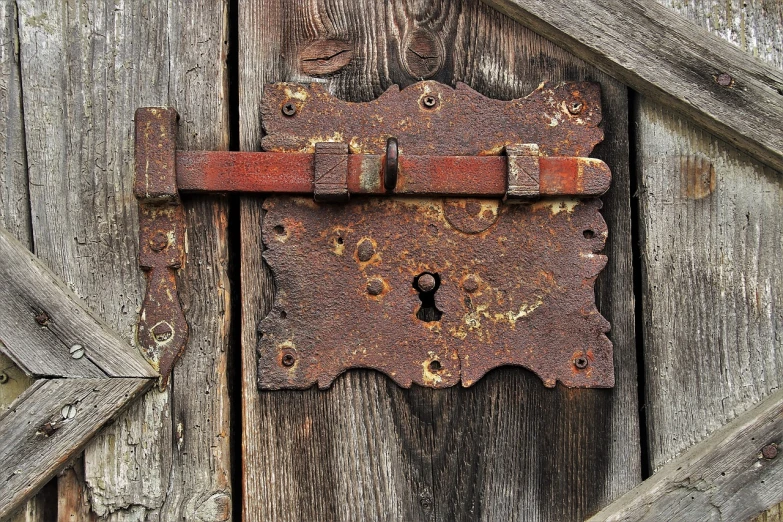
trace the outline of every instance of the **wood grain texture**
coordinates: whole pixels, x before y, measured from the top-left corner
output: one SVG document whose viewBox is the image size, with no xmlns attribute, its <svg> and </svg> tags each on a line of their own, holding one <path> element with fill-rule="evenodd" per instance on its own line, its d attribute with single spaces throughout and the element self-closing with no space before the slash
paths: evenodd
<svg viewBox="0 0 783 522">
<path fill-rule="evenodd" d="M 783 136 L 778 128 L 783 118 L 783 72 L 749 56 L 720 38 L 704 31 L 656 2 L 640 0 L 606 0 L 599 2 L 496 0 L 483 0 L 548 38 L 558 42 L 570 51 L 652 99 L 686 115 L 704 128 L 776 169 L 783 170 Z M 729 74 L 724 86 L 717 79 L 720 74 Z"/>
<path fill-rule="evenodd" d="M 84 459 L 79 458 L 69 467 L 60 473 L 57 482 L 58 491 L 57 506 L 57 522 L 94 522 L 98 519 L 91 509 L 87 489 L 84 483 Z"/>
<path fill-rule="evenodd" d="M 159 1 L 118 4 L 104 0 L 74 1 L 19 1 L 20 45 L 33 226 L 37 254 L 127 341 L 132 339 L 143 294 L 143 280 L 137 264 L 138 227 L 136 203 L 133 193 L 133 113 L 138 106 L 174 105 L 181 115 L 178 142 L 182 148 L 227 149 L 228 115 L 225 62 L 227 34 L 226 1 Z M 227 203 L 218 197 L 205 197 L 186 200 L 189 225 L 196 227 L 189 235 L 189 252 L 199 252 L 200 258 L 190 258 L 181 278 L 182 295 L 192 339 L 167 391 L 149 393 L 91 443 L 85 454 L 85 479 L 95 514 L 113 520 L 175 519 L 201 512 L 208 519 L 224 505 L 230 467 L 227 446 L 229 437 L 225 367 L 228 328 L 225 235 Z M 190 369 L 195 357 L 200 362 Z"/>
<path fill-rule="evenodd" d="M 780 337 L 783 304 L 781 256 L 781 219 L 783 215 L 783 188 L 776 173 L 642 96 L 638 104 L 637 138 L 644 289 L 644 329 L 647 391 L 646 403 L 651 469 L 658 468 L 780 387 L 783 363 L 783 345 Z M 704 1 L 688 3 L 672 2 L 666 4 L 704 24 L 717 22 L 722 34 L 751 34 L 757 31 L 746 23 L 758 21 L 760 33 L 769 20 L 780 20 L 782 7 L 748 2 L 743 11 L 756 14 L 737 18 L 731 13 L 731 4 Z M 748 51 L 775 62 L 783 56 L 759 39 Z M 733 27 L 728 33 L 723 23 Z"/>
<path fill-rule="evenodd" d="M 762 449 L 767 446 L 780 444 L 783 439 L 783 391 L 779 391 L 664 466 L 651 477 L 591 518 L 589 522 L 680 521 L 699 521 L 706 520 L 735 521 L 748 520 L 766 507 L 783 499 L 783 458 L 770 454 L 764 455 Z"/>
<path fill-rule="evenodd" d="M 36 492 L 71 458 L 78 454 L 88 440 L 108 421 L 139 394 L 152 386 L 154 380 L 137 378 L 93 379 L 44 379 L 37 381 L 14 402 L 9 409 L 0 414 L 0 440 L 5 441 L 0 450 L 0 467 L 7 471 L 2 482 L 4 495 L 0 510 L 0 517 L 9 515 L 18 505 Z M 64 418 L 63 407 L 76 408 Z"/>
<path fill-rule="evenodd" d="M 508 99 L 529 93 L 543 80 L 588 80 L 602 83 L 607 140 L 595 152 L 613 168 L 613 189 L 604 199 L 604 214 L 610 229 L 609 265 L 599 280 L 598 307 L 613 324 L 617 386 L 613 391 L 545 389 L 536 377 L 521 369 L 499 369 L 469 389 L 400 389 L 376 372 L 352 371 L 340 377 L 328 391 L 257 392 L 255 385 L 256 326 L 270 306 L 274 284 L 261 259 L 261 198 L 242 199 L 243 428 L 244 466 L 244 520 L 362 519 L 369 520 L 581 520 L 640 481 L 631 259 L 626 89 L 620 84 L 477 1 L 359 2 L 344 0 L 293 6 L 274 0 L 240 4 L 240 131 L 243 150 L 257 150 L 260 142 L 259 102 L 265 81 L 315 81 L 298 70 L 296 52 L 314 39 L 334 38 L 354 43 L 354 60 L 324 82 L 332 94 L 354 101 L 373 100 L 392 84 L 409 85 L 416 80 L 407 75 L 400 59 L 407 33 L 422 27 L 439 35 L 446 51 L 442 68 L 431 78 L 451 85 L 460 80 L 487 96 Z"/>
<path fill-rule="evenodd" d="M 0 5 L 0 89 L 0 106 L 3 110 L 0 116 L 0 225 L 29 248 L 31 244 L 30 212 L 25 151 L 24 124 L 22 106 L 22 91 L 20 75 L 19 47 L 16 3 L 10 0 L 1 0 Z"/>
<path fill-rule="evenodd" d="M 780 335 L 783 273 L 779 263 L 783 190 L 776 173 L 642 96 L 637 105 L 637 136 L 644 292 L 644 325 L 648 437 L 651 470 L 657 469 L 780 387 L 783 346 Z M 748 2 L 707 0 L 669 1 L 660 2 L 775 67 L 783 67 L 783 5 L 777 2 Z"/>
<path fill-rule="evenodd" d="M 0 338 L 3 352 L 31 376 L 66 377 L 132 377 L 153 378 L 157 375 L 136 350 L 123 340 L 94 314 L 35 256 L 5 230 L 0 229 L 0 283 L 5 291 L 0 296 Z M 74 358 L 71 353 L 71 347 L 81 347 L 82 357 Z"/>
</svg>

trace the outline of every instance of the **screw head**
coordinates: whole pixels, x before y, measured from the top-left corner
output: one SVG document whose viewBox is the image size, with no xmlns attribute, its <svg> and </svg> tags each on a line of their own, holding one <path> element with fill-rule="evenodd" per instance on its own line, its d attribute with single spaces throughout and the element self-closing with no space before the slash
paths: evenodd
<svg viewBox="0 0 783 522">
<path fill-rule="evenodd" d="M 8 382 L 9 380 L 9 376 L 4 372 L 0 372 L 0 384 L 4 384 Z"/>
<path fill-rule="evenodd" d="M 283 115 L 290 117 L 295 115 L 297 111 L 297 109 L 296 105 L 292 102 L 288 102 L 283 105 L 282 110 Z"/>
<path fill-rule="evenodd" d="M 383 292 L 384 286 L 383 281 L 377 278 L 372 278 L 367 284 L 366 290 L 369 295 L 375 296 L 379 295 Z"/>
<path fill-rule="evenodd" d="M 577 101 L 572 101 L 568 106 L 569 113 L 573 115 L 576 115 L 581 113 L 584 107 L 584 103 Z"/>
<path fill-rule="evenodd" d="M 732 85 L 733 81 L 733 80 L 732 76 L 726 73 L 722 73 L 718 75 L 717 75 L 715 79 L 715 80 L 720 86 L 727 87 Z"/>
<path fill-rule="evenodd" d="M 359 242 L 357 249 L 357 255 L 358 259 L 362 262 L 367 262 L 372 258 L 375 253 L 375 248 L 372 243 L 370 239 L 364 239 Z"/>
<path fill-rule="evenodd" d="M 587 357 L 585 356 L 582 356 L 575 358 L 573 362 L 574 366 L 579 369 L 584 369 L 588 366 L 589 362 Z"/>
<path fill-rule="evenodd" d="M 478 288 L 478 282 L 475 277 L 471 275 L 466 278 L 463 283 L 463 288 L 466 292 L 471 293 L 475 292 Z"/>
<path fill-rule="evenodd" d="M 159 231 L 149 240 L 149 245 L 152 250 L 156 252 L 160 252 L 169 245 L 168 235 L 163 232 Z"/>
<path fill-rule="evenodd" d="M 426 273 L 421 275 L 420 274 L 417 284 L 418 289 L 423 292 L 429 292 L 435 289 L 436 281 L 432 274 Z"/>
<path fill-rule="evenodd" d="M 442 364 L 437 360 L 433 360 L 429 363 L 428 368 L 431 373 L 435 373 L 439 372 L 442 368 Z"/>
<path fill-rule="evenodd" d="M 77 409 L 75 405 L 71 404 L 67 404 L 61 408 L 61 412 L 62 418 L 66 420 L 71 419 L 75 417 L 77 413 Z"/>
<path fill-rule="evenodd" d="M 48 323 L 50 319 L 48 315 L 45 311 L 39 311 L 35 316 L 35 320 L 39 325 L 44 326 Z"/>
<path fill-rule="evenodd" d="M 431 95 L 426 95 L 422 100 L 422 104 L 427 108 L 434 108 L 437 104 L 437 99 L 435 96 Z"/>
<path fill-rule="evenodd" d="M 287 354 L 284 354 L 281 360 L 282 365 L 286 367 L 290 367 L 294 365 L 295 361 L 295 357 L 290 353 L 285 353 Z"/>
<path fill-rule="evenodd" d="M 766 459 L 774 459 L 777 455 L 778 452 L 777 445 L 774 443 L 766 445 L 762 449 L 762 456 Z"/>
<path fill-rule="evenodd" d="M 79 344 L 75 344 L 69 348 L 69 352 L 72 358 L 77 360 L 82 358 L 84 356 L 85 352 L 84 348 L 83 346 Z"/>
</svg>

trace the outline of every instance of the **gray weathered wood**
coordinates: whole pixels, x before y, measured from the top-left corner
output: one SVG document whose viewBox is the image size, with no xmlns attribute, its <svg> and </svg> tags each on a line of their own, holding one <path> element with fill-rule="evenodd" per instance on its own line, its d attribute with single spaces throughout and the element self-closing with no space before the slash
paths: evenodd
<svg viewBox="0 0 783 522">
<path fill-rule="evenodd" d="M 765 458 L 762 454 L 762 447 L 783 442 L 783 391 L 779 391 L 664 466 L 651 477 L 590 519 L 590 522 L 624 522 L 643 521 L 656 522 L 665 520 L 694 521 L 714 520 L 727 521 L 747 520 L 769 506 L 783 500 L 783 457 Z"/>
<path fill-rule="evenodd" d="M 265 81 L 315 81 L 298 70 L 298 51 L 316 39 L 332 38 L 353 43 L 353 60 L 336 74 L 322 80 L 335 95 L 355 101 L 373 100 L 393 83 L 414 83 L 399 59 L 408 32 L 426 28 L 443 39 L 443 68 L 431 78 L 449 84 L 462 80 L 486 95 L 506 99 L 525 95 L 545 80 L 593 80 L 603 84 L 606 141 L 597 152 L 613 168 L 614 186 L 605 200 L 604 214 L 610 226 L 609 265 L 599 282 L 598 307 L 612 322 L 618 385 L 613 391 L 545 389 L 537 378 L 520 368 L 495 370 L 470 389 L 400 389 L 380 374 L 354 370 L 338 378 L 329 391 L 257 392 L 255 374 L 256 325 L 270 307 L 274 285 L 261 260 L 260 226 L 263 219 L 260 197 L 242 198 L 242 353 L 244 470 L 259 470 L 245 474 L 243 520 L 581 520 L 640 481 L 630 235 L 629 176 L 627 161 L 627 91 L 622 85 L 477 1 L 379 2 L 336 1 L 323 5 L 262 0 L 240 4 L 240 147 L 257 151 L 262 133 L 258 108 Z"/>
<path fill-rule="evenodd" d="M 138 2 L 19 0 L 20 45 L 33 226 L 37 254 L 123 338 L 132 340 L 144 289 L 142 276 L 137 267 L 138 231 L 136 202 L 133 196 L 133 113 L 138 106 L 173 105 L 181 113 L 179 143 L 182 148 L 227 148 L 228 123 L 226 59 L 227 1 Z M 199 252 L 199 258 L 189 257 L 180 281 L 181 297 L 191 329 L 190 342 L 166 392 L 151 391 L 88 445 L 85 457 L 85 480 L 94 513 L 111 520 L 180 519 L 195 513 L 208 519 L 227 505 L 229 468 L 228 385 L 225 369 L 228 352 L 229 319 L 226 242 L 227 202 L 217 196 L 186 199 L 190 231 L 188 237 L 189 253 Z"/>
<path fill-rule="evenodd" d="M 47 268 L 28 250 L 4 229 L 0 229 L 0 285 L 4 290 L 0 295 L 0 349 L 31 376 L 65 377 L 156 377 L 155 373 L 135 348 L 123 340 L 96 316 Z M 74 358 L 70 351 L 80 346 L 77 352 L 84 354 L 79 358 Z"/>
<path fill-rule="evenodd" d="M 36 382 L 17 399 L 0 417 L 0 467 L 5 471 L 2 479 L 3 501 L 0 505 L 0 517 L 12 514 L 16 506 L 31 496 L 74 456 L 82 449 L 84 445 L 101 427 L 134 398 L 153 384 L 153 379 L 126 378 L 102 379 L 42 379 Z M 65 412 L 64 407 L 76 408 L 72 413 Z"/>
<path fill-rule="evenodd" d="M 645 410 L 647 416 L 650 468 L 654 471 L 780 387 L 783 362 L 779 311 L 783 303 L 783 270 L 779 262 L 783 249 L 780 224 L 783 217 L 783 188 L 778 174 L 642 96 L 637 103 L 637 138 L 643 274 L 645 360 L 647 389 Z M 773 65 L 783 66 L 783 49 L 780 44 L 783 30 L 783 4 L 712 0 L 666 1 L 662 3 Z"/>
<path fill-rule="evenodd" d="M 0 114 L 0 225 L 8 230 L 26 246 L 31 247 L 31 236 L 30 213 L 27 177 L 22 106 L 16 3 L 10 0 L 1 0 L 0 5 L 0 106 L 3 110 Z"/>
<path fill-rule="evenodd" d="M 779 261 L 782 255 L 783 187 L 777 173 L 754 161 L 647 99 L 640 98 L 637 110 L 637 138 L 643 274 L 645 360 L 647 391 L 645 411 L 647 415 L 650 465 L 653 471 L 783 385 L 780 369 L 783 365 L 779 312 L 783 307 L 783 267 Z M 727 4 L 706 2 L 697 11 L 702 21 L 712 20 Z M 783 49 L 771 53 L 780 61 Z M 777 16 L 780 20 L 782 6 L 778 5 Z"/>
<path fill-rule="evenodd" d="M 657 3 L 649 0 L 558 1 L 482 0 L 552 40 L 650 98 L 686 115 L 712 133 L 746 151 L 776 169 L 783 170 L 783 134 L 780 130 L 780 123 L 783 119 L 783 72 L 749 56 L 716 36 L 708 33 Z M 716 79 L 719 74 L 728 74 L 732 79 L 729 86 L 720 85 Z"/>
</svg>

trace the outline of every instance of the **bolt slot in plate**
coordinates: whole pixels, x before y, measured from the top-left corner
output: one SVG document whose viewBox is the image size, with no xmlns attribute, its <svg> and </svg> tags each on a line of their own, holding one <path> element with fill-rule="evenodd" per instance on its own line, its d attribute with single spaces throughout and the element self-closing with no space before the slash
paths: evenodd
<svg viewBox="0 0 783 522">
<path fill-rule="evenodd" d="M 600 200 L 543 200 L 531 205 L 505 205 L 493 200 L 465 200 L 468 207 L 480 210 L 454 218 L 455 206 L 442 200 L 358 199 L 344 205 L 317 205 L 310 198 L 268 197 L 262 233 L 266 260 L 275 276 L 277 290 L 274 309 L 260 324 L 258 387 L 262 389 L 303 389 L 311 386 L 328 387 L 338 375 L 350 368 L 369 368 L 381 371 L 405 388 L 415 384 L 438 388 L 456 385 L 470 386 L 490 370 L 503 365 L 519 365 L 536 372 L 550 388 L 558 381 L 570 387 L 611 387 L 614 383 L 611 341 L 605 335 L 610 326 L 594 305 L 594 281 L 608 259 L 600 253 L 607 238 L 607 227 L 599 211 Z M 428 292 L 441 316 L 437 321 L 422 321 L 416 316 L 423 304 L 417 284 L 428 273 L 438 284 Z M 296 352 L 296 363 L 284 356 Z M 426 276 L 424 284 L 426 290 L 433 284 Z M 584 230 L 593 230 L 592 238 L 585 237 Z M 288 313 L 284 320 L 279 317 L 282 309 Z"/>
</svg>

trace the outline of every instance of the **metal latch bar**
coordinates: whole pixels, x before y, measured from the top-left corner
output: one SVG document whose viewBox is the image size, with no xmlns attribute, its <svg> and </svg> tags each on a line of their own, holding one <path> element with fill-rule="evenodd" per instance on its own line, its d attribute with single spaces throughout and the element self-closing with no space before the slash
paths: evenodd
<svg viewBox="0 0 783 522">
<path fill-rule="evenodd" d="M 504 197 L 509 183 L 509 166 L 515 158 L 503 156 L 422 156 L 399 154 L 397 187 L 389 193 L 383 186 L 383 155 L 348 154 L 347 159 L 347 189 L 350 194 L 379 195 L 390 194 L 399 195 L 463 197 L 468 196 Z M 177 187 L 184 192 L 230 192 L 314 194 L 315 153 L 177 151 Z M 600 159 L 577 157 L 542 157 L 534 158 L 538 165 L 539 179 L 539 192 L 525 197 L 550 196 L 569 196 L 588 197 L 599 196 L 608 190 L 611 180 L 610 168 Z M 510 194 L 521 198 L 524 194 Z"/>
</svg>

